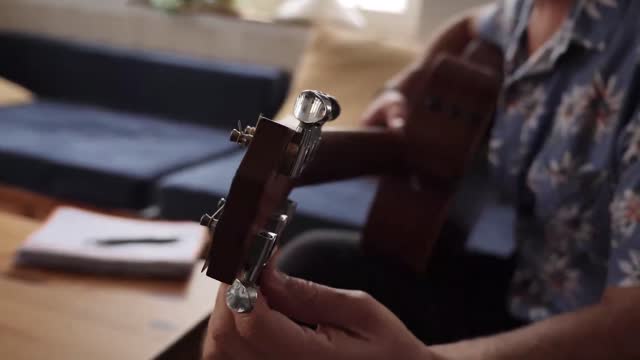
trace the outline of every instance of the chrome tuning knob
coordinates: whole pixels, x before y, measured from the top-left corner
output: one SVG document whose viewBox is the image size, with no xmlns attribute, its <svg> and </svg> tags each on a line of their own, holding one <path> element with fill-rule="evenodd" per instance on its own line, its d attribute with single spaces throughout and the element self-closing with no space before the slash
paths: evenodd
<svg viewBox="0 0 640 360">
<path fill-rule="evenodd" d="M 315 90 L 305 90 L 299 94 L 294 105 L 293 115 L 299 122 L 298 126 L 296 130 L 297 134 L 292 142 L 290 158 L 283 167 L 282 173 L 293 178 L 299 177 L 308 163 L 312 161 L 321 139 L 321 128 L 328 121 L 336 119 L 340 114 L 340 106 L 335 98 L 325 93 Z"/>
<path fill-rule="evenodd" d="M 288 199 L 283 206 L 273 214 L 265 229 L 257 234 L 249 249 L 249 253 L 241 270 L 237 277 L 228 289 L 226 293 L 226 303 L 229 309 L 239 313 L 244 313 L 252 311 L 258 296 L 258 281 L 262 271 L 271 257 L 277 246 L 277 242 L 287 224 L 291 221 L 294 212 L 296 208 L 296 203 Z"/>
<path fill-rule="evenodd" d="M 294 105 L 293 116 L 303 124 L 322 124 L 338 117 L 340 113 L 340 107 L 335 98 L 325 93 L 315 90 L 305 90 L 299 94 Z"/>
</svg>

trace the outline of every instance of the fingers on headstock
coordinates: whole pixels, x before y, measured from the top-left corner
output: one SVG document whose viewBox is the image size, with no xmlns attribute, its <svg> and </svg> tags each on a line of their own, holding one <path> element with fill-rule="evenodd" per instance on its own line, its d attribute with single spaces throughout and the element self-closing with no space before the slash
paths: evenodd
<svg viewBox="0 0 640 360">
<path fill-rule="evenodd" d="M 334 119 L 340 114 L 340 108 L 335 98 L 316 90 L 306 90 L 301 93 L 296 102 L 293 115 L 299 120 L 298 128 L 294 129 L 282 124 L 260 116 L 256 125 L 243 127 L 240 121 L 230 135 L 230 140 L 248 148 L 233 179 L 228 195 L 228 203 L 224 204 L 224 217 L 220 206 L 214 215 L 204 215 L 201 222 L 215 232 L 215 238 L 208 253 L 207 275 L 229 284 L 238 278 L 250 284 L 255 281 L 263 264 L 272 252 L 276 242 L 291 219 L 295 208 L 295 203 L 286 200 L 295 179 L 300 176 L 305 167 L 311 160 L 320 142 L 322 125 L 326 122 Z"/>
</svg>

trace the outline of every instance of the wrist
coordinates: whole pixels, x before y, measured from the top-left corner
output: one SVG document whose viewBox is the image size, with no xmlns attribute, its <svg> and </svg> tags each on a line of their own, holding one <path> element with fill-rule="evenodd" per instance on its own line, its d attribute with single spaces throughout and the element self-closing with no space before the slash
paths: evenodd
<svg viewBox="0 0 640 360">
<path fill-rule="evenodd" d="M 479 341 L 477 340 L 466 340 L 453 343 L 437 345 L 429 347 L 433 360 L 474 360 L 497 359 L 497 354 L 495 351 L 495 342 L 490 338 L 484 338 Z"/>
<path fill-rule="evenodd" d="M 436 346 L 432 346 L 428 347 L 431 356 L 430 360 L 455 360 L 450 351 L 446 351 L 449 346 L 450 345 L 434 345 Z"/>
<path fill-rule="evenodd" d="M 453 357 L 445 351 L 443 345 L 429 346 L 425 345 L 423 351 L 422 355 L 422 359 L 433 360 L 457 360 L 457 358 Z"/>
</svg>

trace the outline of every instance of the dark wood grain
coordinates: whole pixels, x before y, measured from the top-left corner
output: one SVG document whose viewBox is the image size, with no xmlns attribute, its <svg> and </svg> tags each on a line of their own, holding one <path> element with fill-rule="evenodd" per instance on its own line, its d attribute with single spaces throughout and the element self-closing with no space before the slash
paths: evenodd
<svg viewBox="0 0 640 360">
<path fill-rule="evenodd" d="M 383 178 L 369 215 L 363 234 L 363 247 L 365 252 L 372 255 L 396 259 L 418 272 L 425 271 L 433 247 L 448 213 L 449 206 L 458 184 L 488 131 L 501 84 L 499 52 L 487 44 L 473 43 L 462 58 L 446 55 L 440 56 L 433 61 L 425 76 L 423 87 L 420 91 L 422 101 L 415 101 L 405 128 L 405 143 L 406 159 L 412 175 Z"/>
<path fill-rule="evenodd" d="M 209 254 L 209 266 L 207 270 L 207 275 L 223 282 L 230 284 L 235 278 L 245 259 L 248 248 L 252 240 L 266 223 L 268 218 L 282 203 L 286 199 L 293 184 L 293 180 L 277 173 L 286 153 L 286 149 L 296 131 L 284 125 L 265 119 L 261 119 L 256 126 L 256 133 L 234 177 L 227 199 L 224 211 L 215 230 Z"/>
<path fill-rule="evenodd" d="M 405 136 L 400 132 L 382 128 L 371 127 L 348 130 L 327 128 L 323 130 L 322 141 L 314 159 L 304 171 L 296 185 L 304 185 L 315 183 L 333 181 L 367 175 L 402 174 L 408 171 L 405 155 Z"/>
</svg>

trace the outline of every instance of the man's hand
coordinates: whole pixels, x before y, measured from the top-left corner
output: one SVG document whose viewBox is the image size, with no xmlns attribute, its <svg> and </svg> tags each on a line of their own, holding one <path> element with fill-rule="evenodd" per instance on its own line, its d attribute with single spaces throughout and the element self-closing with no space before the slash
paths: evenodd
<svg viewBox="0 0 640 360">
<path fill-rule="evenodd" d="M 399 91 L 391 89 L 384 90 L 377 98 L 375 98 L 365 111 L 361 119 L 361 123 L 366 126 L 385 126 L 393 129 L 397 129 L 403 126 L 408 115 L 408 105 L 405 96 Z"/>
<path fill-rule="evenodd" d="M 221 286 L 218 294 L 214 311 L 211 317 L 204 347 L 204 357 L 208 359 L 337 359 L 407 359 L 431 359 L 427 349 L 391 312 L 364 292 L 334 289 L 299 279 L 287 277 L 270 268 L 263 274 L 261 288 L 254 310 L 247 314 L 234 313 L 227 309 L 224 296 L 228 286 Z M 316 329 L 298 323 L 314 325 Z"/>
</svg>

